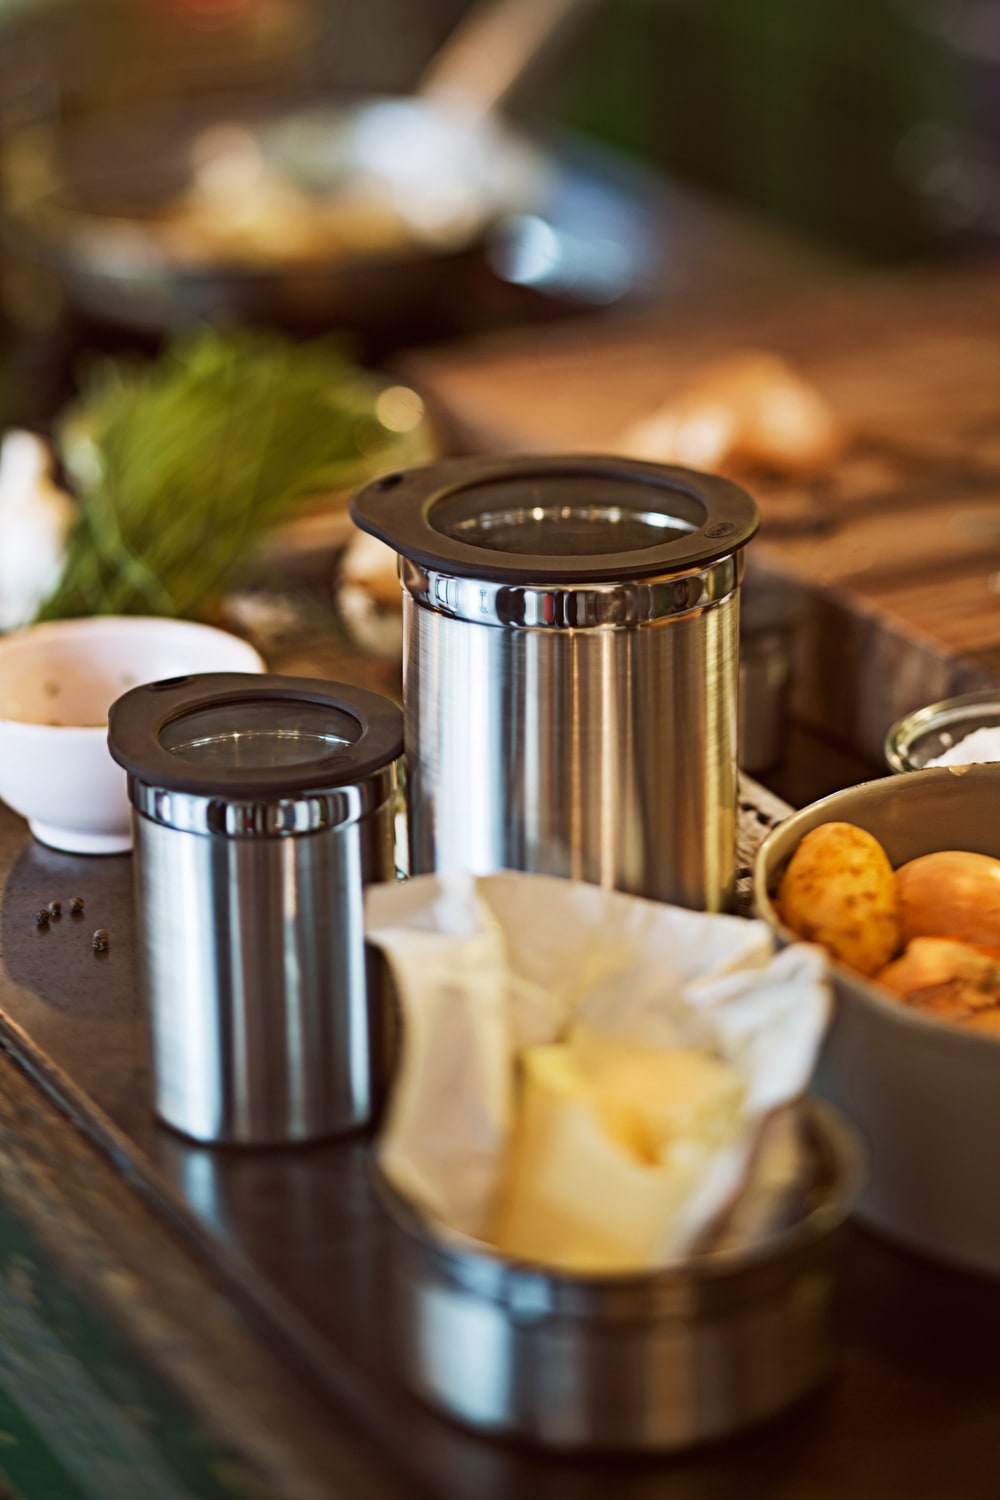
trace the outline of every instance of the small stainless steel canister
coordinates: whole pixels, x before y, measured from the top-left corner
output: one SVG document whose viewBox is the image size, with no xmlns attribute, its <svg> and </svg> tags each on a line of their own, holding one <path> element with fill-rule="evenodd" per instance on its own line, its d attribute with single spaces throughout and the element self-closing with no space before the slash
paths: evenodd
<svg viewBox="0 0 1000 1500">
<path fill-rule="evenodd" d="M 741 489 L 718 477 L 615 458 L 534 458 L 457 460 L 383 477 L 356 494 L 351 509 L 355 522 L 399 551 L 404 611 L 404 684 L 410 871 L 415 874 L 457 866 L 483 873 L 505 867 L 582 879 L 651 897 L 716 911 L 730 903 L 734 877 L 737 785 L 738 601 L 744 547 L 758 525 L 757 507 Z"/>
<path fill-rule="evenodd" d="M 736 1248 L 712 1251 L 657 1271 L 612 1277 L 580 1277 L 503 1259 L 477 1241 L 436 1238 L 416 1211 L 382 1184 L 390 1229 L 391 1358 L 403 1380 L 428 1403 L 471 1428 L 562 1449 L 675 1451 L 727 1435 L 776 1414 L 809 1391 L 830 1369 L 832 1350 L 830 1319 L 835 1233 L 853 1206 L 864 1170 L 859 1138 L 833 1111 L 811 1102 L 806 1119 L 809 1168 L 785 1223 L 761 1240 Z"/>
<path fill-rule="evenodd" d="M 132 689 L 112 706 L 109 728 L 110 753 L 127 769 L 133 813 L 136 890 L 151 1024 L 156 1111 L 167 1124 L 199 1141 L 256 1144 L 302 1142 L 355 1129 L 369 1122 L 377 1105 L 381 1079 L 379 997 L 368 981 L 362 909 L 365 884 L 393 878 L 393 801 L 396 761 L 402 750 L 402 713 L 396 705 L 373 693 L 318 680 L 238 674 L 209 674 L 157 682 Z"/>
</svg>

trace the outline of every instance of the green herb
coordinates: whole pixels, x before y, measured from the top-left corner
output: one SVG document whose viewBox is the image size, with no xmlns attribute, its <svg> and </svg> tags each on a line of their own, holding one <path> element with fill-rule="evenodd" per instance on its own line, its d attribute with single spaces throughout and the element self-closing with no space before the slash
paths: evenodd
<svg viewBox="0 0 1000 1500">
<path fill-rule="evenodd" d="M 381 381 L 359 368 L 332 342 L 293 344 L 276 335 L 247 331 L 203 331 L 175 342 L 155 363 L 139 369 L 111 364 L 59 429 L 59 452 L 80 501 L 80 516 L 71 536 L 62 579 L 38 612 L 38 620 L 98 613 L 147 613 L 188 616 L 201 614 L 265 534 L 319 495 L 345 497 L 352 487 L 387 469 L 426 458 L 422 429 L 404 435 L 387 430 L 374 414 Z"/>
</svg>

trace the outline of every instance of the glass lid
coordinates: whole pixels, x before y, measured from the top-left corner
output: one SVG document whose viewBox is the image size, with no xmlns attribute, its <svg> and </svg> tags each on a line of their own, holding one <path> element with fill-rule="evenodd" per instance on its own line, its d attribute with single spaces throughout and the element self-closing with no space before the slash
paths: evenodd
<svg viewBox="0 0 1000 1500">
<path fill-rule="evenodd" d="M 361 727 L 355 719 L 331 705 L 266 698 L 222 703 L 196 708 L 167 721 L 160 730 L 160 743 L 166 750 L 188 763 L 205 767 L 255 770 L 326 763 L 335 759 L 361 736 Z"/>
<path fill-rule="evenodd" d="M 696 529 L 704 518 L 703 506 L 694 514 L 681 514 L 672 491 L 650 494 L 646 487 L 609 475 L 599 475 L 584 486 L 575 477 L 556 475 L 544 479 L 532 478 L 502 480 L 471 486 L 434 504 L 429 515 L 430 525 L 445 537 L 474 546 L 514 555 L 552 554 L 573 557 L 585 557 L 659 547 Z"/>
</svg>

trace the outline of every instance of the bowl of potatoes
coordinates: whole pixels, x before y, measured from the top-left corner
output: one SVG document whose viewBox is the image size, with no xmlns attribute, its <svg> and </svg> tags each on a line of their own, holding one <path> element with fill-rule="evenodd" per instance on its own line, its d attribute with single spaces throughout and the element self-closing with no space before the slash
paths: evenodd
<svg viewBox="0 0 1000 1500">
<path fill-rule="evenodd" d="M 769 835 L 759 850 L 754 875 L 756 909 L 785 942 L 804 939 L 822 944 L 830 956 L 837 1007 L 816 1075 L 815 1091 L 842 1110 L 866 1136 L 870 1153 L 870 1180 L 858 1203 L 858 1217 L 916 1250 L 967 1269 L 1000 1277 L 1000 1174 L 993 1151 L 1000 1136 L 1000 764 L 922 770 L 867 783 L 834 794 L 790 816 Z"/>
</svg>

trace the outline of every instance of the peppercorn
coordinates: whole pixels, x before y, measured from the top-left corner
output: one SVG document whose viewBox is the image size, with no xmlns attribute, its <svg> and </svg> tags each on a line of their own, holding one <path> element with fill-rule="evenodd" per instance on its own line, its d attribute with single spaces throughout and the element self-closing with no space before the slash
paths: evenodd
<svg viewBox="0 0 1000 1500">
<path fill-rule="evenodd" d="M 107 950 L 109 945 L 109 935 L 106 929 L 98 929 L 93 933 L 92 944 L 93 949 L 97 952 L 102 952 Z"/>
<path fill-rule="evenodd" d="M 74 896 L 69 903 L 69 910 L 72 915 L 78 916 L 83 913 L 85 904 L 84 899 L 80 896 Z"/>
<path fill-rule="evenodd" d="M 50 915 L 48 909 L 44 908 L 37 911 L 35 915 L 35 922 L 37 926 L 44 927 L 49 925 Z"/>
<path fill-rule="evenodd" d="M 53 900 L 48 903 L 48 910 L 52 918 L 57 918 L 61 916 L 62 908 L 61 902 L 58 900 Z"/>
</svg>

